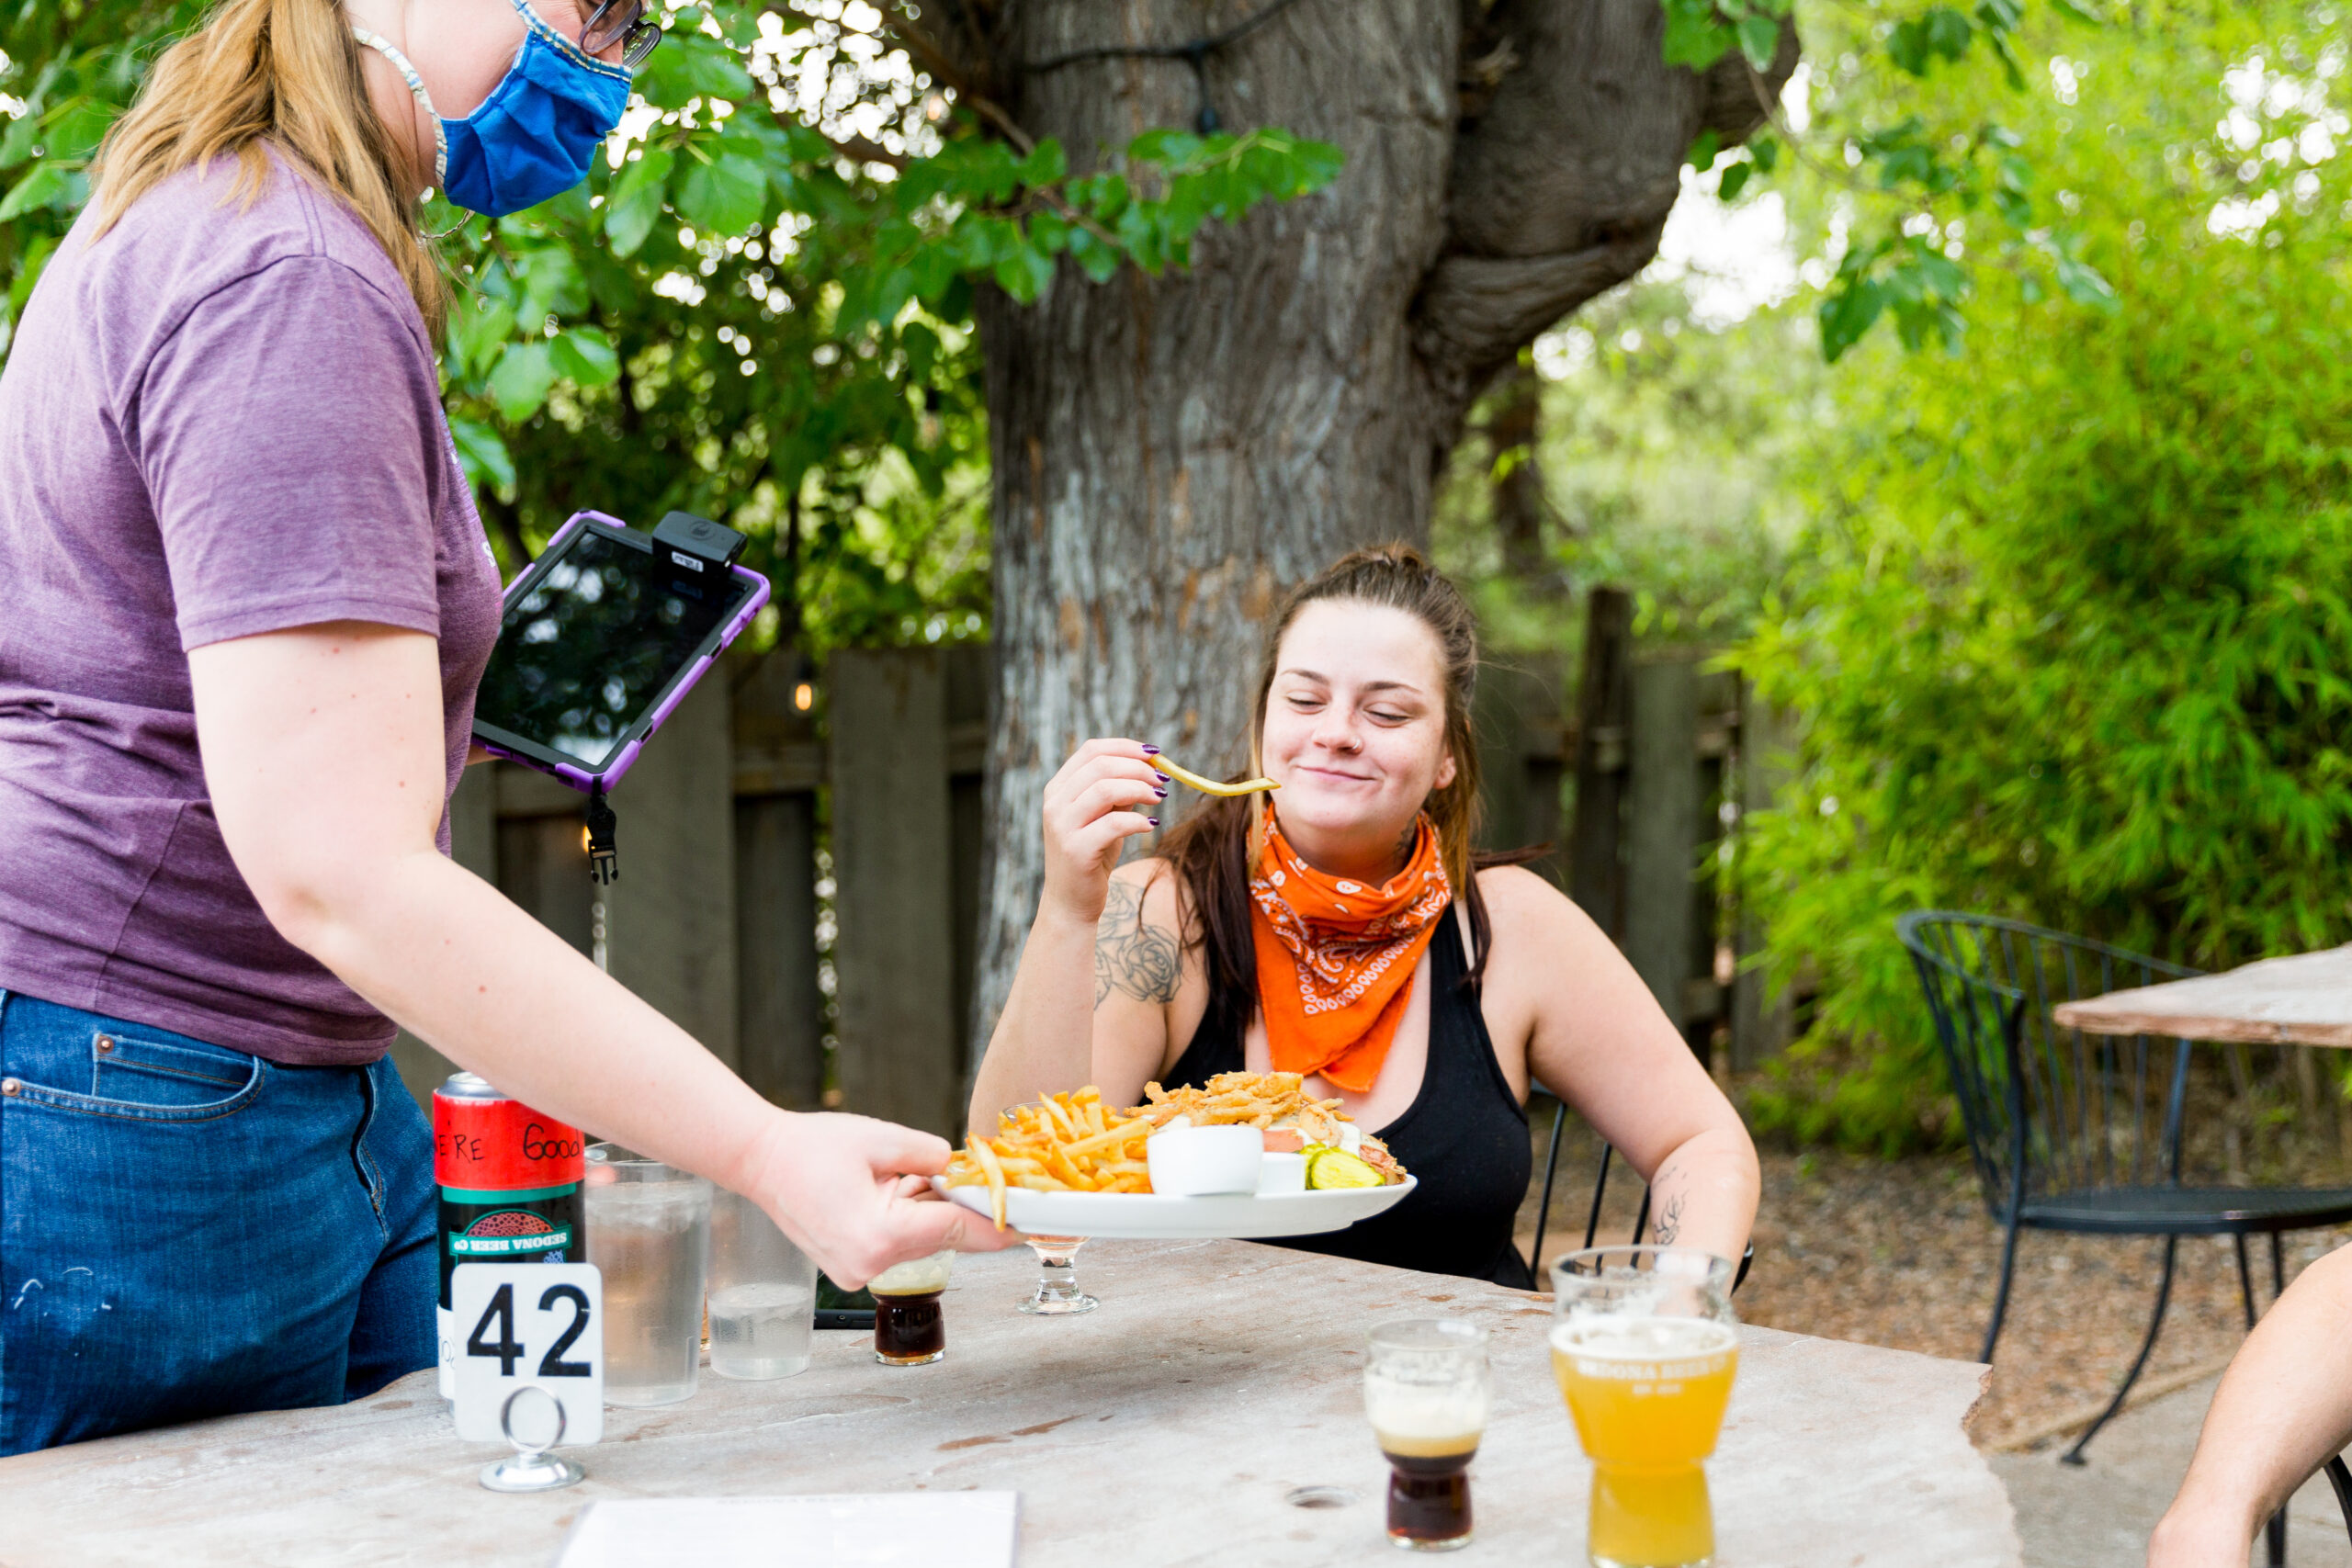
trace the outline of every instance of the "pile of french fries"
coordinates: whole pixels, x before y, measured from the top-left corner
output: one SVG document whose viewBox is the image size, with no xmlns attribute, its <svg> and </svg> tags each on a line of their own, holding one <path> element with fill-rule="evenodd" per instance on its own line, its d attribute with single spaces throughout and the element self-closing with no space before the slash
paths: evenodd
<svg viewBox="0 0 2352 1568">
<path fill-rule="evenodd" d="M 1182 1115 L 1194 1126 L 1244 1123 L 1265 1129 L 1282 1118 L 1292 1117 L 1309 1143 L 1335 1144 L 1338 1140 L 1336 1124 L 1342 1101 L 1337 1098 L 1319 1100 L 1305 1094 L 1301 1074 L 1230 1072 L 1211 1077 L 1204 1088 L 1182 1086 L 1170 1091 L 1156 1082 L 1146 1084 L 1147 1105 L 1138 1109 L 1156 1129 Z"/>
<path fill-rule="evenodd" d="M 1204 1088 L 1146 1086 L 1147 1105 L 1131 1110 L 1106 1110 L 1095 1087 L 1046 1096 L 1001 1112 L 996 1136 L 971 1134 L 948 1164 L 944 1179 L 949 1186 L 987 1186 L 996 1228 L 1006 1227 L 1008 1189 L 1146 1194 L 1151 1190 L 1145 1139 L 1182 1116 L 1193 1126 L 1240 1124 L 1265 1129 L 1286 1118 L 1306 1145 L 1339 1145 L 1341 1100 L 1309 1097 L 1298 1074 L 1235 1072 L 1212 1077 Z M 1360 1155 L 1391 1183 L 1403 1179 L 1403 1168 L 1379 1140 L 1366 1135 L 1358 1145 Z"/>
<path fill-rule="evenodd" d="M 1001 1116 L 998 1135 L 985 1138 L 973 1134 L 947 1166 L 946 1179 L 950 1186 L 986 1185 L 989 1190 L 992 1216 L 999 1230 L 1006 1224 L 1006 1192 L 1011 1186 L 1034 1190 L 1144 1193 L 1151 1191 L 1144 1142 L 1157 1125 L 1149 1115 L 1104 1110 L 1099 1092 L 1091 1086 L 1008 1109 Z"/>
</svg>

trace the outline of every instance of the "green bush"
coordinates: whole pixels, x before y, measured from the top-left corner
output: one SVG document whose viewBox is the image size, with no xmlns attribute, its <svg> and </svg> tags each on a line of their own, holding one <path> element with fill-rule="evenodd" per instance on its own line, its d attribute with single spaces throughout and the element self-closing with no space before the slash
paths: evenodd
<svg viewBox="0 0 2352 1568">
<path fill-rule="evenodd" d="M 1813 1028 L 1756 1109 L 1766 1124 L 1890 1149 L 1943 1132 L 1940 1064 L 1893 919 L 1904 909 L 1934 905 L 2021 917 L 2209 968 L 2352 939 L 2352 279 L 2345 243 L 2352 213 L 2345 43 L 2319 6 L 2142 6 L 2136 25 L 2075 34 L 2054 87 L 2018 100 L 2010 122 L 2088 239 L 2083 257 L 2118 288 L 2113 312 L 2041 303 L 2031 281 L 1981 268 L 1967 341 L 1954 357 L 1902 356 L 1880 342 L 1850 357 L 1835 381 L 1838 417 L 1806 466 L 1816 508 L 1782 593 L 1734 658 L 1767 696 L 1802 716 L 1804 736 L 1793 786 L 1751 826 L 1745 878 L 1769 923 L 1776 979 L 1810 970 L 1821 988 Z"/>
</svg>

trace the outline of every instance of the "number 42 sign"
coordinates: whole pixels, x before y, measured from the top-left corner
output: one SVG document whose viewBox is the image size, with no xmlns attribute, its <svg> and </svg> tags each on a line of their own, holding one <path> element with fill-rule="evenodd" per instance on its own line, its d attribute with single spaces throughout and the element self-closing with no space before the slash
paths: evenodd
<svg viewBox="0 0 2352 1568">
<path fill-rule="evenodd" d="M 504 1431 L 501 1419 L 514 1393 L 533 1386 L 552 1396 L 563 1412 L 561 1447 L 592 1445 L 602 1438 L 605 1365 L 600 1271 L 593 1264 L 476 1263 L 458 1266 L 452 1274 L 452 1321 L 456 1330 L 455 1412 L 458 1438 L 467 1441 L 499 1442 L 514 1438 L 535 1448 L 556 1447 L 553 1432 Z"/>
</svg>

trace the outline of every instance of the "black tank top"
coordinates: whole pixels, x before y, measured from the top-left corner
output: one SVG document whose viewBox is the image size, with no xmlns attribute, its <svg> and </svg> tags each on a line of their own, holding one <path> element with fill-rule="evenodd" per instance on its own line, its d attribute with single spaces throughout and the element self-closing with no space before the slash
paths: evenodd
<svg viewBox="0 0 2352 1568">
<path fill-rule="evenodd" d="M 1450 904 L 1432 940 L 1428 1049 L 1422 1084 L 1413 1103 L 1388 1126 L 1374 1131 L 1419 1184 L 1412 1194 L 1379 1216 L 1331 1234 L 1277 1240 L 1276 1245 L 1409 1269 L 1483 1279 L 1515 1288 L 1533 1289 L 1533 1277 L 1513 1244 L 1514 1219 L 1529 1185 L 1532 1161 L 1526 1117 L 1498 1063 L 1475 990 L 1464 984 L 1467 973 L 1458 919 Z M 1244 1034 L 1256 1010 L 1254 998 L 1213 995 L 1200 1026 L 1168 1077 L 1170 1084 L 1204 1087 L 1210 1076 L 1245 1069 Z"/>
</svg>

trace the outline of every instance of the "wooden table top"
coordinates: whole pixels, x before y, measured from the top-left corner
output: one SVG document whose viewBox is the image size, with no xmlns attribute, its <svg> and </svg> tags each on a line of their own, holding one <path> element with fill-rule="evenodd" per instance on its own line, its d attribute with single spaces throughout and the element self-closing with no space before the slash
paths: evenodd
<svg viewBox="0 0 2352 1568">
<path fill-rule="evenodd" d="M 2055 1007 L 2052 1016 L 2059 1024 L 2095 1033 L 2115 1035 L 2151 1033 L 2184 1039 L 2352 1047 L 2352 944 L 2330 950 L 2263 961 L 2233 970 L 2112 993 Z"/>
<path fill-rule="evenodd" d="M 960 1260 L 946 1303 L 949 1357 L 929 1368 L 887 1369 L 871 1361 L 869 1336 L 820 1332 L 811 1370 L 774 1382 L 704 1379 L 693 1400 L 658 1410 L 611 1410 L 603 1444 L 576 1451 L 589 1479 L 557 1494 L 502 1497 L 481 1489 L 476 1474 L 502 1450 L 458 1442 L 427 1371 L 352 1406 L 229 1417 L 0 1460 L 0 1560 L 12 1568 L 208 1568 L 420 1563 L 443 1568 L 548 1564 L 578 1507 L 591 1499 L 986 1488 L 1019 1491 L 1022 1568 L 1148 1568 L 1182 1563 L 1320 1565 L 1385 1563 L 1384 1467 L 1362 1410 L 1361 1371 L 1367 1327 L 1395 1316 L 1456 1314 L 1492 1330 L 1497 1404 L 1472 1475 L 1477 1538 L 1460 1563 L 1581 1564 L 1589 1473 L 1548 1368 L 1548 1297 L 1241 1242 L 1096 1242 L 1080 1254 L 1078 1277 L 1104 1304 L 1081 1318 L 1035 1319 L 1012 1310 L 1036 1277 L 1027 1251 Z M 1709 1466 L 1724 1566 L 2015 1568 L 2021 1557 L 2006 1492 L 1961 1432 L 1984 1369 L 1912 1354 L 1748 1327 L 1722 1445 Z M 1306 1510 L 1284 1499 L 1309 1483 L 1351 1489 L 1351 1505 Z"/>
</svg>

